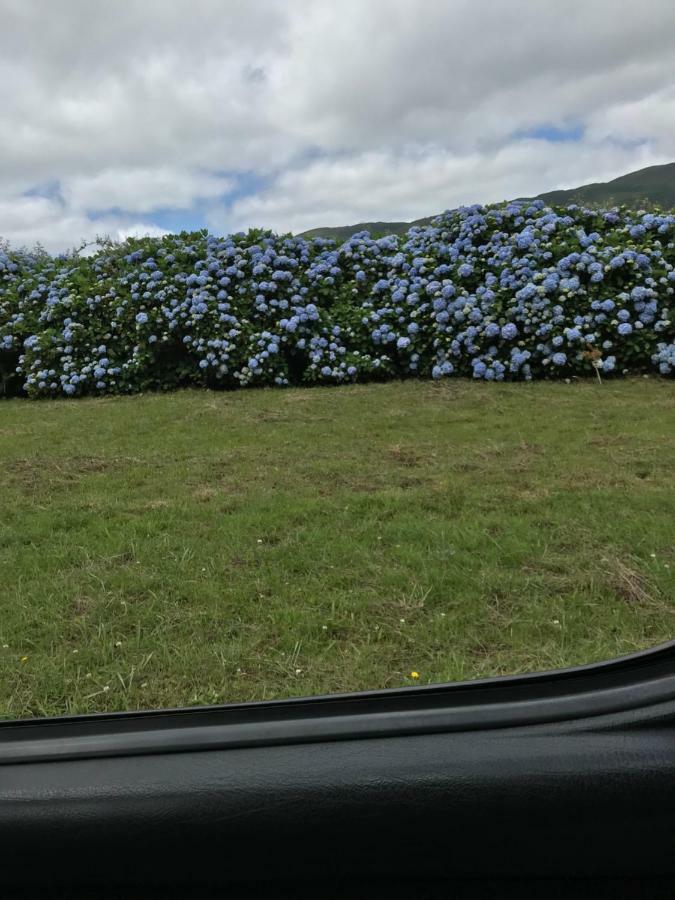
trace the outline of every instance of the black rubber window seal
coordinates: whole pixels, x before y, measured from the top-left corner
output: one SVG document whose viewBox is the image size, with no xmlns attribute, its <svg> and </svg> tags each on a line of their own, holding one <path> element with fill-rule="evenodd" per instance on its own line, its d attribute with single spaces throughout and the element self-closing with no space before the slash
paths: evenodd
<svg viewBox="0 0 675 900">
<path fill-rule="evenodd" d="M 248 747 L 432 733 L 481 730 L 548 724 L 608 715 L 675 702 L 675 640 L 654 648 L 604 662 L 559 670 L 455 683 L 220 706 L 116 713 L 0 722 L 0 765 L 24 762 Z"/>
</svg>

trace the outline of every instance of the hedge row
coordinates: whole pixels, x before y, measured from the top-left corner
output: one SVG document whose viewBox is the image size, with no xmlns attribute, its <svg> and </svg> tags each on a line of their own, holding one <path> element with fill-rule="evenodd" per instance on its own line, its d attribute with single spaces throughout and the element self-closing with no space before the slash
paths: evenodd
<svg viewBox="0 0 675 900">
<path fill-rule="evenodd" d="M 407 236 L 375 239 L 361 232 L 343 244 L 256 231 L 220 238 L 201 232 L 102 245 L 94 255 L 32 253 L 0 248 L 0 374 L 5 393 L 51 396 L 125 393 L 187 385 L 222 387 L 346 382 L 416 376 L 440 378 L 454 374 L 489 380 L 524 379 L 653 372 L 669 375 L 674 368 L 675 215 L 578 208 L 552 209 L 537 201 L 491 207 L 471 206 L 443 214 L 427 227 L 411 229 Z"/>
</svg>

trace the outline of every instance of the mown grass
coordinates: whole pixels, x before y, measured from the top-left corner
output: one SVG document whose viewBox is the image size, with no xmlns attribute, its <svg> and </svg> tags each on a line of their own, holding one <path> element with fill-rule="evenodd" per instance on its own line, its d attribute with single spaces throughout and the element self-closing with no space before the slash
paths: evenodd
<svg viewBox="0 0 675 900">
<path fill-rule="evenodd" d="M 135 397 L 35 403 L 17 400 L 0 403 L 0 574 L 0 713 L 10 717 L 214 703 L 411 684 L 452 680 L 591 662 L 646 647 L 675 635 L 673 481 L 675 394 L 672 383 L 652 378 L 604 383 L 483 384 L 460 381 L 218 393 L 192 391 Z"/>
</svg>

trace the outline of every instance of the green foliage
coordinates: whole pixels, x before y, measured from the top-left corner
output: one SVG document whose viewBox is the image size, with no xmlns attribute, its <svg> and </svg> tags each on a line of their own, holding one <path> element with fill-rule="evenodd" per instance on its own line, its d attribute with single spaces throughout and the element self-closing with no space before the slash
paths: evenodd
<svg viewBox="0 0 675 900">
<path fill-rule="evenodd" d="M 53 258 L 42 252 L 0 251 L 0 377 L 4 394 L 22 391 L 33 397 L 117 394 L 192 385 L 227 388 L 260 385 L 339 383 L 394 378 L 462 375 L 494 381 L 652 371 L 669 374 L 675 364 L 672 309 L 675 280 L 675 216 L 575 207 L 554 210 L 539 201 L 496 207 L 468 207 L 439 216 L 431 225 L 411 229 L 405 237 L 358 234 L 340 246 L 318 239 L 311 241 L 257 230 L 220 239 L 204 231 L 104 244 L 89 257 L 76 252 Z"/>
</svg>

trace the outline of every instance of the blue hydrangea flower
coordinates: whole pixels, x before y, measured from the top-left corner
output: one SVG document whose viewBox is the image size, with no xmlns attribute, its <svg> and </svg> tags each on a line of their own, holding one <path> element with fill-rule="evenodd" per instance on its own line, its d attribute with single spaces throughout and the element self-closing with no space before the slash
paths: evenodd
<svg viewBox="0 0 675 900">
<path fill-rule="evenodd" d="M 406 236 L 375 240 L 363 231 L 343 244 L 261 232 L 220 237 L 199 232 L 107 248 L 78 263 L 78 283 L 73 283 L 71 257 L 38 258 L 25 251 L 0 250 L 0 351 L 16 353 L 13 364 L 31 396 L 75 390 L 75 394 L 137 390 L 157 376 L 157 345 L 183 346 L 181 380 L 209 371 L 209 381 L 224 387 L 289 383 L 289 370 L 299 383 L 347 378 L 470 375 L 487 380 L 546 377 L 560 368 L 554 360 L 565 356 L 564 373 L 589 374 L 585 354 L 565 352 L 565 347 L 594 348 L 615 354 L 601 361 L 602 371 L 654 371 L 669 375 L 672 338 L 674 215 L 619 210 L 598 213 L 573 206 L 557 211 L 540 202 L 515 202 L 498 208 L 471 206 L 445 213 L 427 226 L 413 228 Z"/>
</svg>

